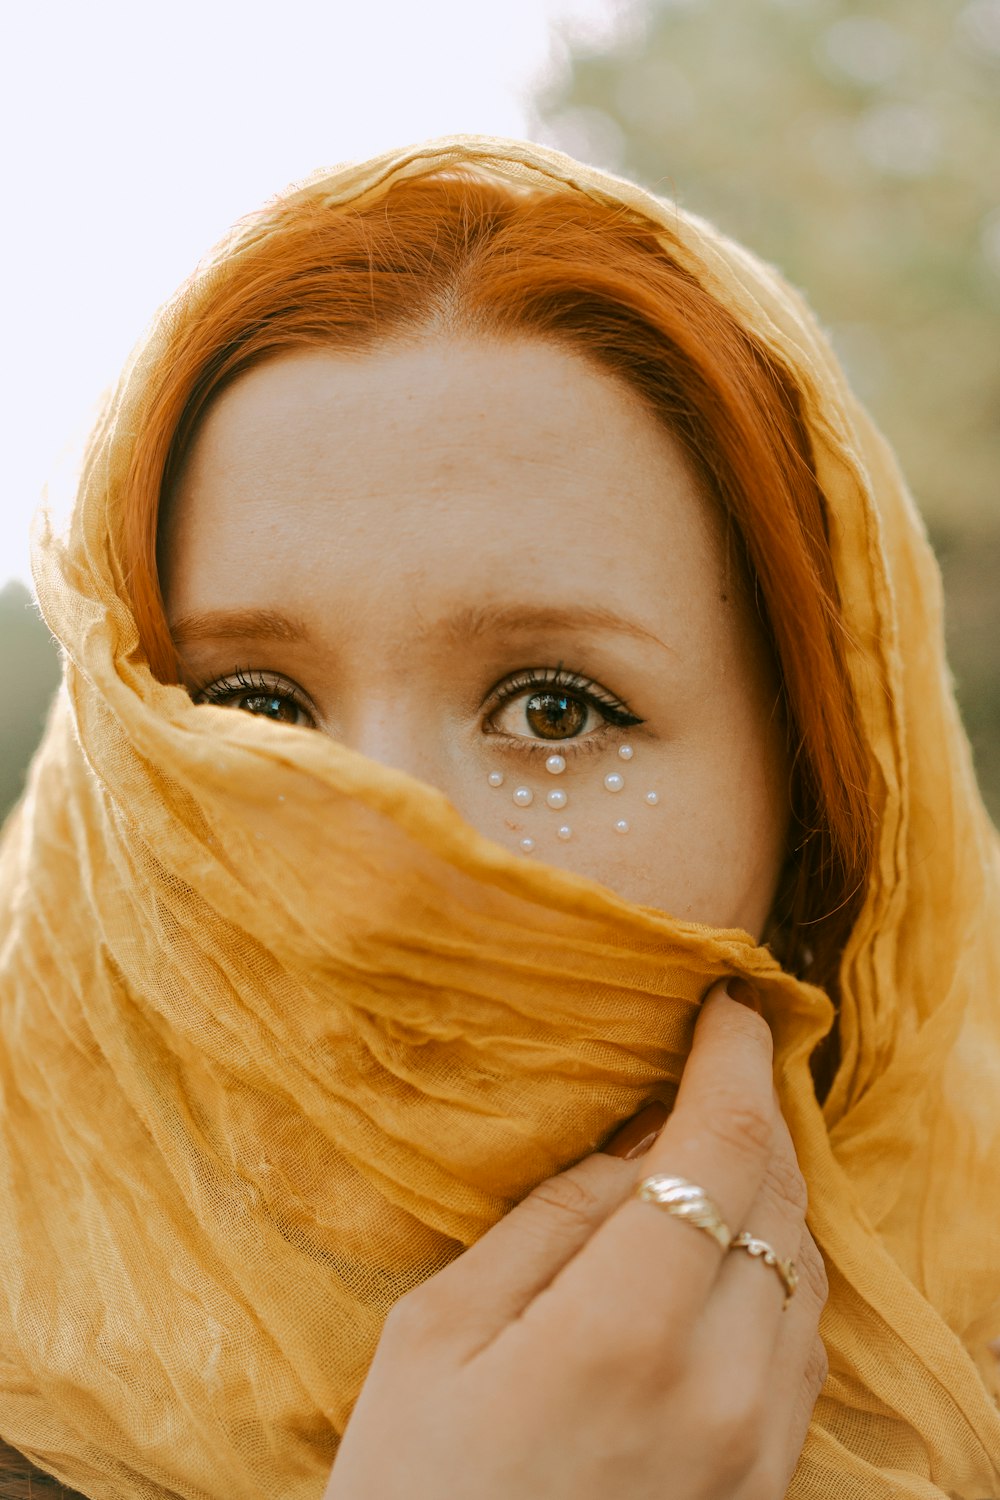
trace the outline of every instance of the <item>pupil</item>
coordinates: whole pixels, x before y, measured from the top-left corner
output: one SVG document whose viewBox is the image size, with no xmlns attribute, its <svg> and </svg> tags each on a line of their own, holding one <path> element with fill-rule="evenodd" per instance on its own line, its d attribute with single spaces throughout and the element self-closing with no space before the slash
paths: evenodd
<svg viewBox="0 0 1000 1500">
<path fill-rule="evenodd" d="M 569 738 L 579 733 L 586 721 L 587 708 L 578 700 L 563 694 L 549 692 L 536 694 L 529 699 L 525 709 L 527 720 L 534 732 L 542 737 L 552 739 Z"/>
<path fill-rule="evenodd" d="M 240 701 L 240 707 L 250 713 L 266 716 L 279 721 L 293 722 L 296 712 L 295 705 L 290 701 L 280 696 L 262 695 L 247 695 Z"/>
</svg>

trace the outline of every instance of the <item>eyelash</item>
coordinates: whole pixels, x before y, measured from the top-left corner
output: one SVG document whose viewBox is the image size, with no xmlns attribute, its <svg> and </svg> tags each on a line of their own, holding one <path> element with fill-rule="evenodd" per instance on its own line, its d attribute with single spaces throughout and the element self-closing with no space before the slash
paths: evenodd
<svg viewBox="0 0 1000 1500">
<path fill-rule="evenodd" d="M 590 753 L 600 748 L 605 729 L 633 727 L 644 722 L 621 700 L 604 692 L 582 674 L 568 670 L 560 663 L 557 667 L 528 669 L 504 680 L 490 691 L 495 698 L 486 721 L 488 727 L 506 703 L 522 695 L 547 689 L 560 689 L 594 707 L 605 721 L 604 726 L 578 738 L 531 740 L 489 727 L 487 731 L 498 738 L 505 747 L 529 756 L 547 756 L 557 750 L 562 754 Z M 304 695 L 285 679 L 277 675 L 248 669 L 235 669 L 232 674 L 197 689 L 194 695 L 196 703 L 224 705 L 226 699 L 242 694 L 258 694 L 287 698 L 302 712 L 314 718 L 314 710 Z"/>
<path fill-rule="evenodd" d="M 490 712 L 487 724 L 497 715 L 506 703 L 522 695 L 546 689 L 560 689 L 594 707 L 606 722 L 602 727 L 578 738 L 532 740 L 493 729 L 488 730 L 508 747 L 526 755 L 546 757 L 556 751 L 564 755 L 591 753 L 601 748 L 605 729 L 635 727 L 643 722 L 622 700 L 604 692 L 582 674 L 568 670 L 560 664 L 553 668 L 529 669 L 508 678 L 492 690 L 496 700 Z"/>
<path fill-rule="evenodd" d="M 249 667 L 245 669 L 237 668 L 228 676 L 214 681 L 197 689 L 194 695 L 194 702 L 223 705 L 226 699 L 241 694 L 256 694 L 287 698 L 301 711 L 313 717 L 314 711 L 310 703 L 290 682 L 278 675 L 256 671 Z"/>
</svg>

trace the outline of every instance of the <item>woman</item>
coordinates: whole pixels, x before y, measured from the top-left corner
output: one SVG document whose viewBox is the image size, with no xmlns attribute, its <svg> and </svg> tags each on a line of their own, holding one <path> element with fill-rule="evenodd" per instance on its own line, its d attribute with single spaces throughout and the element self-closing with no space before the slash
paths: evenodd
<svg viewBox="0 0 1000 1500">
<path fill-rule="evenodd" d="M 1000 1331 L 1000 1227 L 968 1203 L 995 1201 L 997 1172 L 997 844 L 978 799 L 941 659 L 936 574 L 894 466 L 849 396 L 808 314 L 770 272 L 673 207 L 537 147 L 461 138 L 320 177 L 243 226 L 164 315 L 95 437 L 69 542 L 39 547 L 39 597 L 67 655 L 66 690 L 4 845 L 4 1281 L 0 1436 L 42 1469 L 94 1497 L 189 1495 L 420 1496 L 986 1496 L 1000 1492 L 1000 1421 L 992 1341 Z M 726 974 L 749 982 L 768 1027 L 718 988 Z M 608 1157 L 593 1149 L 652 1099 Z"/>
</svg>

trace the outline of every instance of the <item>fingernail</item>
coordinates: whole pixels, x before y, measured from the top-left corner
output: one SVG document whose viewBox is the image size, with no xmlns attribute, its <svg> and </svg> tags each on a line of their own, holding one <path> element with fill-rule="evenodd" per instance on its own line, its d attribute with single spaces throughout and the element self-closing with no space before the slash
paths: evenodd
<svg viewBox="0 0 1000 1500">
<path fill-rule="evenodd" d="M 1000 1361 L 1000 1338 L 988 1342 L 987 1347 L 997 1360 Z"/>
<path fill-rule="evenodd" d="M 745 980 L 739 977 L 733 976 L 728 978 L 725 985 L 726 991 L 730 997 L 760 1015 L 762 1011 L 759 998 L 754 988 Z"/>
<path fill-rule="evenodd" d="M 604 1154 L 608 1154 L 627 1160 L 635 1159 L 645 1154 L 657 1139 L 668 1116 L 668 1109 L 659 1101 L 652 1101 L 622 1126 L 601 1149 Z"/>
</svg>

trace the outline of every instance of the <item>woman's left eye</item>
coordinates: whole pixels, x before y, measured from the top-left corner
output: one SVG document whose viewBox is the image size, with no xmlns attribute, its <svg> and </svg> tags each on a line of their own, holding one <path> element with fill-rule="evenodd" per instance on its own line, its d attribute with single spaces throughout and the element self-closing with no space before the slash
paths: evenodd
<svg viewBox="0 0 1000 1500">
<path fill-rule="evenodd" d="M 216 680 L 197 692 L 195 702 L 237 709 L 278 722 L 303 727 L 316 728 L 314 717 L 292 685 L 283 679 L 270 674 L 238 670 L 228 677 Z"/>
<path fill-rule="evenodd" d="M 580 675 L 557 668 L 536 670 L 507 680 L 495 691 L 500 703 L 487 718 L 490 732 L 547 744 L 564 742 L 588 736 L 610 724 L 619 727 L 633 726 L 642 722 L 624 703 Z"/>
</svg>

